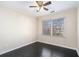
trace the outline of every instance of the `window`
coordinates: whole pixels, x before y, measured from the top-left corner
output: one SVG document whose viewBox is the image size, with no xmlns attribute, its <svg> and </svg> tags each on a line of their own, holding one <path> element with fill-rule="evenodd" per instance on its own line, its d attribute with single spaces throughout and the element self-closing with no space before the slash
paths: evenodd
<svg viewBox="0 0 79 59">
<path fill-rule="evenodd" d="M 52 35 L 55 36 L 63 36 L 64 28 L 64 18 L 61 18 L 52 20 L 43 21 L 43 35 L 51 35 L 51 32 L 52 32 Z M 52 31 L 51 31 L 51 27 L 52 27 Z"/>
<path fill-rule="evenodd" d="M 43 28 L 42 26 L 43 30 L 43 34 L 46 35 L 51 35 L 51 21 L 49 20 L 47 21 L 43 21 Z"/>
<path fill-rule="evenodd" d="M 64 18 L 58 18 L 60 19 L 56 19 L 52 21 L 52 31 L 53 29 L 52 34 L 54 36 L 63 36 L 64 28 Z"/>
</svg>

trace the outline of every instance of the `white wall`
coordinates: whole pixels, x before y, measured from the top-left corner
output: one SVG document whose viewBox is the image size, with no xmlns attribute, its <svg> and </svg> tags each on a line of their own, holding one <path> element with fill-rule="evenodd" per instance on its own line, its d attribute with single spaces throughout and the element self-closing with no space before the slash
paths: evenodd
<svg viewBox="0 0 79 59">
<path fill-rule="evenodd" d="M 77 9 L 76 8 L 72 8 L 70 9 L 58 12 L 50 16 L 42 16 L 38 17 L 38 33 L 39 31 L 38 36 L 38 41 L 45 43 L 51 44 L 55 45 L 69 48 L 73 49 L 77 48 Z M 50 20 L 50 18 L 53 19 L 61 18 L 62 17 L 66 18 L 64 20 L 64 37 L 57 37 L 53 36 L 50 40 L 50 36 L 46 36 L 42 34 L 42 21 L 45 20 Z"/>
<path fill-rule="evenodd" d="M 26 45 L 30 43 L 35 41 L 36 39 L 36 19 L 30 17 L 21 13 L 15 11 L 5 7 L 1 7 L 0 5 L 0 54 L 3 54 L 4 53 L 15 49 Z"/>
<path fill-rule="evenodd" d="M 66 10 L 61 12 L 55 13 L 54 15 L 48 16 L 44 16 L 38 17 L 38 20 L 37 20 L 33 18 L 23 14 L 19 12 L 17 12 L 13 10 L 3 7 L 0 6 L 0 54 L 2 54 L 15 49 L 26 45 L 32 42 L 35 42 L 37 38 L 37 25 L 38 27 L 38 38 L 37 42 L 38 41 L 50 44 L 61 46 L 72 48 L 77 48 L 77 34 L 76 29 L 77 31 L 76 27 L 77 29 L 77 10 L 75 8 Z M 65 27 L 64 25 L 65 29 L 65 33 L 64 31 L 65 35 L 65 38 L 57 37 L 52 37 L 52 39 L 50 39 L 50 36 L 46 36 L 42 35 L 42 21 L 45 20 L 49 20 L 51 16 L 52 19 L 63 17 L 65 17 L 65 25 L 64 23 Z"/>
<path fill-rule="evenodd" d="M 79 8 L 76 10 L 78 11 L 77 14 L 77 32 L 78 30 L 77 35 L 77 40 L 78 38 L 77 42 L 77 46 L 78 50 L 77 49 L 78 53 L 79 56 Z"/>
</svg>

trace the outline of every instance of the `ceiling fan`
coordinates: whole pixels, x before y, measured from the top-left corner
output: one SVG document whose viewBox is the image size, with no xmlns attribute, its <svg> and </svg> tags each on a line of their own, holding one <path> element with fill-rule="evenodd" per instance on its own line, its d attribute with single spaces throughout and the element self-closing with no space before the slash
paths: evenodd
<svg viewBox="0 0 79 59">
<path fill-rule="evenodd" d="M 38 6 L 29 6 L 30 8 L 34 8 L 38 7 L 40 9 L 36 11 L 39 12 L 41 9 L 42 8 L 47 11 L 49 10 L 46 6 L 51 4 L 51 1 L 49 1 L 45 3 L 42 1 L 36 1 L 37 5 Z"/>
</svg>

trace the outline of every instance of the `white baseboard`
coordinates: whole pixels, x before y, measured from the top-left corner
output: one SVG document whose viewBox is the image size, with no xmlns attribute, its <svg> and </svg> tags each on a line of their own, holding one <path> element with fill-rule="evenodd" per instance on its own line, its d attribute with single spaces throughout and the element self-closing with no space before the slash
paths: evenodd
<svg viewBox="0 0 79 59">
<path fill-rule="evenodd" d="M 63 47 L 71 49 L 76 50 L 79 57 L 79 50 L 76 48 L 69 47 L 61 45 L 56 44 L 52 44 L 48 42 L 38 41 L 34 41 L 29 43 L 28 43 L 18 47 L 11 50 L 4 51 L 3 53 L 0 53 L 0 55 L 4 54 L 13 50 L 20 48 L 24 46 L 26 46 L 33 43 L 38 42 L 44 43 L 57 46 Z"/>
<path fill-rule="evenodd" d="M 79 50 L 76 48 L 74 48 L 62 45 L 50 43 L 49 42 L 37 41 L 39 42 L 48 44 L 57 46 L 66 48 L 76 50 L 76 51 L 79 57 Z"/>
<path fill-rule="evenodd" d="M 79 57 L 79 50 L 77 49 L 76 50 Z"/>
<path fill-rule="evenodd" d="M 7 50 L 1 53 L 0 54 L 1 55 L 14 50 L 17 49 L 22 48 L 20 47 L 26 46 L 33 43 L 37 42 L 38 41 L 34 41 L 30 42 L 26 44 L 20 46 L 12 49 L 11 50 Z"/>
<path fill-rule="evenodd" d="M 48 44 L 57 46 L 70 49 L 76 50 L 78 52 L 77 48 L 74 48 L 62 45 L 56 44 L 51 43 L 42 41 L 37 41 L 40 42 Z"/>
</svg>

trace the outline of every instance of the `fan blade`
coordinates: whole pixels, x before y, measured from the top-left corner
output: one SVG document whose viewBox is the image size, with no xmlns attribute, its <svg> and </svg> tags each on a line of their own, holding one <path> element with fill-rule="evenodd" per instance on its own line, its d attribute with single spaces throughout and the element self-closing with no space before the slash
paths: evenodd
<svg viewBox="0 0 79 59">
<path fill-rule="evenodd" d="M 36 3 L 39 4 L 37 5 L 41 7 L 43 5 L 43 1 L 36 1 Z"/>
<path fill-rule="evenodd" d="M 48 8 L 43 7 L 44 10 L 48 11 Z"/>
<path fill-rule="evenodd" d="M 36 1 L 37 4 L 39 4 L 39 1 Z"/>
<path fill-rule="evenodd" d="M 46 2 L 48 3 L 43 4 L 43 6 L 46 6 L 51 4 L 51 1 Z"/>
<path fill-rule="evenodd" d="M 36 6 L 28 6 L 31 7 L 38 7 Z"/>
</svg>

